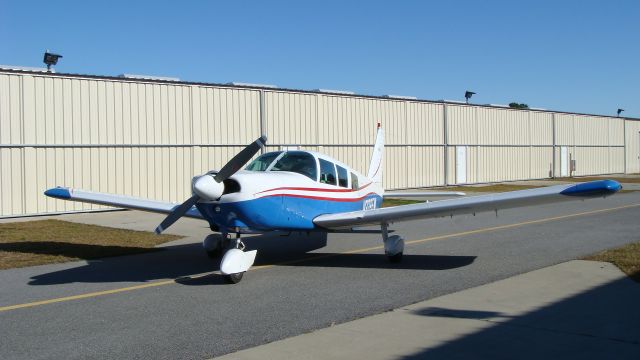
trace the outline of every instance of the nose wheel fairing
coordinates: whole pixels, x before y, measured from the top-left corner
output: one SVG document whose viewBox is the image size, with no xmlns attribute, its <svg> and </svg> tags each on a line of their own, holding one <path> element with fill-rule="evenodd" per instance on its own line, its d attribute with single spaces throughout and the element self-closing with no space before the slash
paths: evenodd
<svg viewBox="0 0 640 360">
<path fill-rule="evenodd" d="M 255 260 L 257 254 L 257 250 L 248 251 L 244 251 L 240 249 L 236 248 L 232 248 L 227 251 L 223 257 L 220 266 L 220 270 L 223 275 L 229 275 L 243 273 L 247 271 L 253 264 Z"/>
</svg>

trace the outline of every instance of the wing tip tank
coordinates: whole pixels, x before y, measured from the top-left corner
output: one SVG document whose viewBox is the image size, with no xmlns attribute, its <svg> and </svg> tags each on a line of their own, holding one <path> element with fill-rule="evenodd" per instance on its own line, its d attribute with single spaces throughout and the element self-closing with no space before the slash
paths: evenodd
<svg viewBox="0 0 640 360">
<path fill-rule="evenodd" d="M 57 188 L 52 188 L 45 191 L 44 194 L 49 197 L 60 199 L 70 199 L 71 195 L 69 189 L 67 188 L 59 187 L 55 187 Z"/>
<path fill-rule="evenodd" d="M 560 194 L 570 196 L 597 196 L 614 194 L 615 193 L 622 189 L 622 185 L 618 182 L 614 180 L 606 179 L 608 180 L 600 180 L 582 183 L 571 186 L 564 190 L 560 192 Z"/>
</svg>

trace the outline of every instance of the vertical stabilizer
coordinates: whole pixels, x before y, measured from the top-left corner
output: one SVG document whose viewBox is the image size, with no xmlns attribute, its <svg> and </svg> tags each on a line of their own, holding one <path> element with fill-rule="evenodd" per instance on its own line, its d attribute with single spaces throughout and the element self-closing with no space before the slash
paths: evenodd
<svg viewBox="0 0 640 360">
<path fill-rule="evenodd" d="M 378 123 L 376 139 L 370 164 L 368 174 L 368 178 L 370 178 L 375 184 L 379 186 L 382 192 L 384 188 L 383 183 L 383 171 L 384 163 L 383 165 L 384 153 L 384 131 L 382 128 L 380 123 Z"/>
</svg>

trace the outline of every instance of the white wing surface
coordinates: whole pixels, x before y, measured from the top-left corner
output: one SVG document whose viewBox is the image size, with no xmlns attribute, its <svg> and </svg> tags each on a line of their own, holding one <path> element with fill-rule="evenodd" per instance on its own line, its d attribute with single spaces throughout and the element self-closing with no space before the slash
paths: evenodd
<svg viewBox="0 0 640 360">
<path fill-rule="evenodd" d="M 421 192 L 385 192 L 383 195 L 384 198 L 398 198 L 421 197 L 432 197 L 449 196 L 453 197 L 464 196 L 467 194 L 463 192 L 449 191 L 423 191 Z"/>
<path fill-rule="evenodd" d="M 83 190 L 60 187 L 56 187 L 45 191 L 45 195 L 53 198 L 83 202 L 117 207 L 152 212 L 168 214 L 175 208 L 180 205 L 172 203 L 112 194 L 95 192 Z M 188 217 L 202 219 L 203 217 L 194 206 L 184 215 Z"/>
<path fill-rule="evenodd" d="M 505 209 L 540 204 L 551 203 L 574 199 L 605 196 L 610 195 L 620 190 L 621 186 L 618 182 L 611 180 L 600 180 L 596 181 L 576 184 L 561 185 L 509 192 L 451 199 L 431 202 L 368 210 L 322 215 L 315 218 L 314 222 L 317 226 L 329 229 L 342 229 L 354 226 L 373 225 L 389 222 L 395 222 L 416 219 L 424 219 Z"/>
</svg>

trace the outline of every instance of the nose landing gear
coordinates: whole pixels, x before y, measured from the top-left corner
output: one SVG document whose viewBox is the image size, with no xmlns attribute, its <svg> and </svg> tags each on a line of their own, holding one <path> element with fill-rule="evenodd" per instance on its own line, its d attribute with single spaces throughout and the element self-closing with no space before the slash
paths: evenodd
<svg viewBox="0 0 640 360">
<path fill-rule="evenodd" d="M 245 245 L 240 238 L 240 234 L 236 234 L 236 239 L 231 239 L 229 234 L 224 233 L 220 234 L 209 234 L 203 241 L 203 247 L 210 258 L 218 258 L 222 256 L 220 266 L 220 270 L 226 282 L 234 284 L 240 282 L 244 274 L 254 263 L 257 252 L 256 250 L 250 251 L 245 251 Z"/>
<path fill-rule="evenodd" d="M 234 284 L 240 282 L 244 274 L 254 263 L 257 252 L 256 250 L 249 251 L 245 251 L 245 244 L 241 241 L 239 232 L 236 236 L 235 241 L 228 241 L 232 244 L 221 259 L 220 270 L 226 282 Z M 224 234 L 223 238 L 228 239 L 228 235 Z"/>
</svg>

